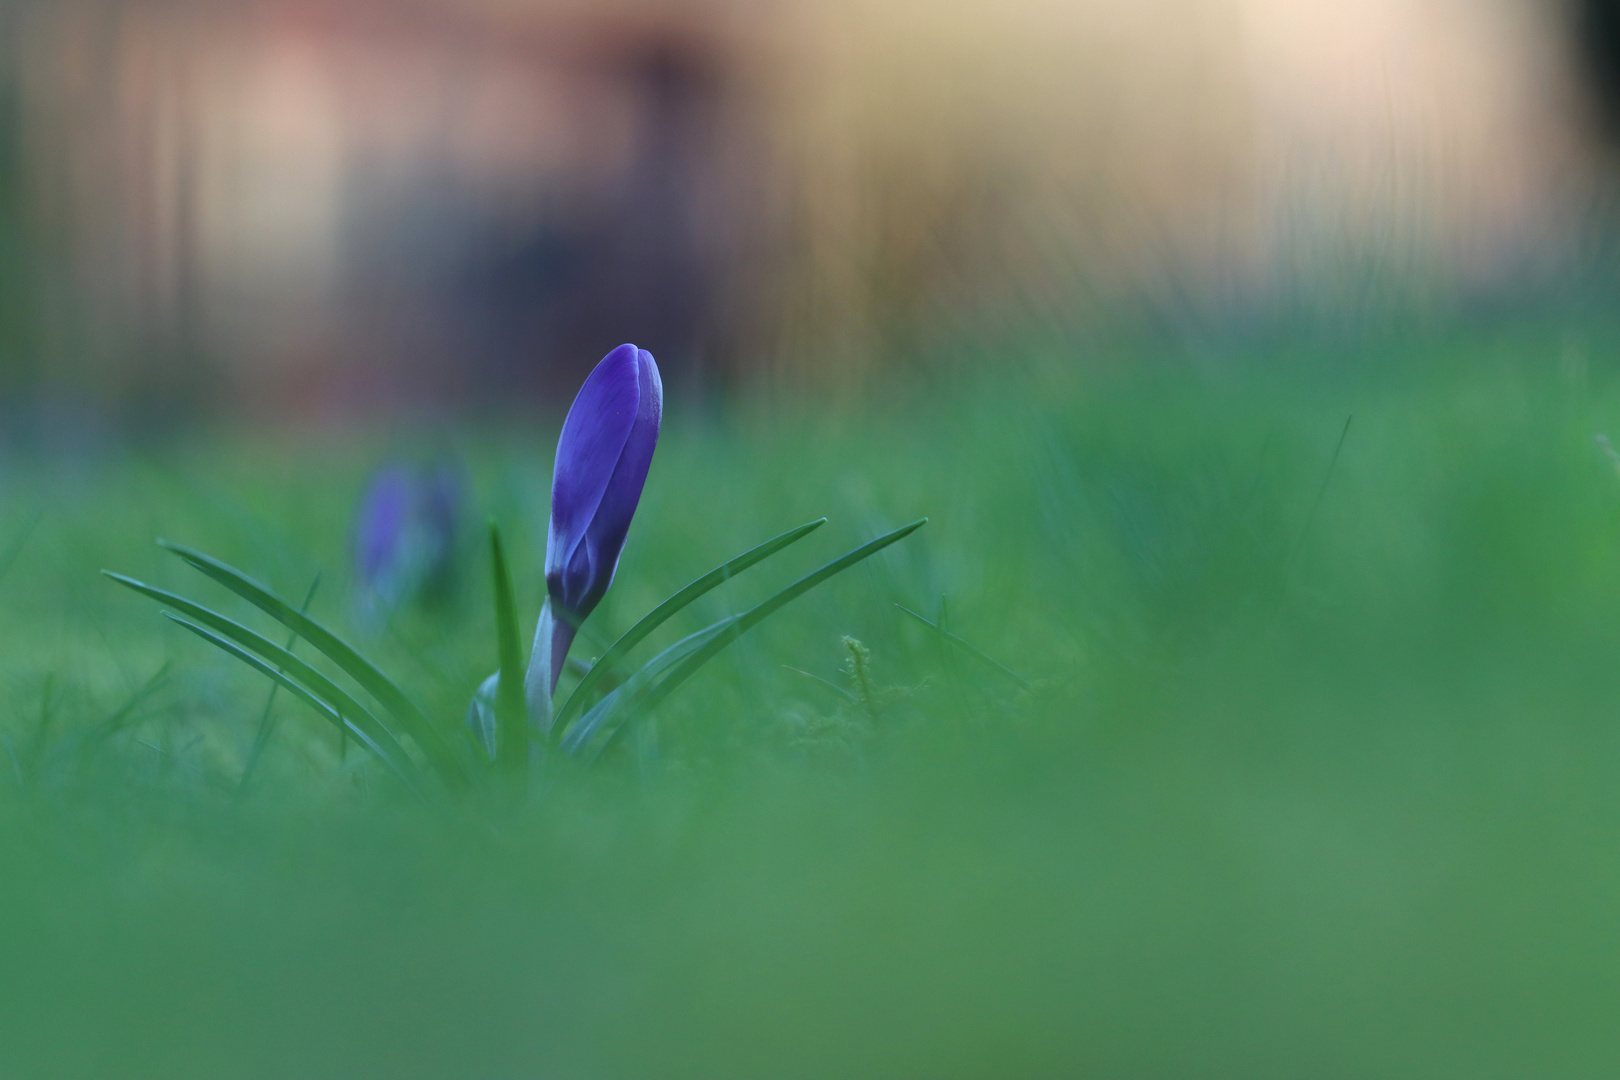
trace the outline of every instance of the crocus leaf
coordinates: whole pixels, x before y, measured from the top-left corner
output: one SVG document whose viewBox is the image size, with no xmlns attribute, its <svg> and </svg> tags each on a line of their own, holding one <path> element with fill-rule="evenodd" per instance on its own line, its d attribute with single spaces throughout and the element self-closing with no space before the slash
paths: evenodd
<svg viewBox="0 0 1620 1080">
<path fill-rule="evenodd" d="M 359 684 L 388 711 L 404 732 L 410 735 L 445 782 L 453 790 L 464 790 L 469 782 L 465 771 L 435 727 L 415 704 L 373 664 L 330 631 L 233 567 L 198 551 L 160 539 L 159 544 L 301 636 Z"/>
<path fill-rule="evenodd" d="M 567 732 L 562 741 L 563 748 L 570 753 L 577 753 L 589 745 L 602 732 L 604 744 L 629 713 L 646 699 L 670 670 L 715 640 L 741 618 L 740 614 L 725 618 L 676 642 L 652 658 L 624 683 L 602 698 Z"/>
<path fill-rule="evenodd" d="M 520 634 L 511 580 L 498 527 L 492 520 L 489 526 L 499 665 L 495 697 L 495 713 L 499 734 L 496 757 L 497 765 L 503 772 L 513 776 L 522 774 L 528 763 L 528 728 L 523 688 L 524 673 Z"/>
<path fill-rule="evenodd" d="M 340 687 L 289 650 L 221 614 L 180 596 L 113 572 L 102 571 L 111 580 L 153 599 L 231 641 L 241 648 L 264 658 L 296 680 L 347 720 L 349 725 L 365 733 L 368 744 L 377 747 L 380 755 L 396 770 L 413 769 L 415 765 L 397 741 L 371 712 Z"/>
<path fill-rule="evenodd" d="M 279 670 L 218 634 L 173 612 L 163 612 L 166 617 L 275 681 L 340 729 L 345 730 L 389 767 L 409 786 L 411 781 L 409 771 L 391 759 L 391 755 L 357 724 L 341 715 L 338 710 L 284 671 Z"/>
<path fill-rule="evenodd" d="M 559 734 L 564 730 L 577 709 L 583 706 L 588 694 L 627 653 L 666 621 L 699 598 L 737 574 L 793 544 L 826 523 L 827 519 L 823 517 L 783 533 L 739 555 L 692 582 L 656 607 L 622 635 L 592 666 L 557 713 L 551 730 Z"/>
<path fill-rule="evenodd" d="M 580 732 L 568 731 L 564 745 L 574 753 L 590 746 L 592 757 L 599 753 L 633 711 L 644 713 L 652 709 L 735 640 L 795 598 L 921 528 L 929 520 L 924 518 L 878 537 L 801 578 L 746 612 L 726 618 L 668 648 L 642 670 L 652 669 L 642 681 L 640 672 L 611 695 L 612 705 L 605 699 L 576 725 Z"/>
<path fill-rule="evenodd" d="M 266 748 L 274 728 L 276 715 L 274 709 L 279 683 L 273 683 L 270 689 L 255 736 L 238 782 L 238 792 L 245 791 Z M 323 576 L 322 572 L 317 572 L 299 609 L 306 614 L 320 585 Z M 290 631 L 285 647 L 290 653 L 296 644 L 299 637 Z M 346 740 L 340 744 L 340 750 L 346 746 Z"/>
<path fill-rule="evenodd" d="M 497 671 L 482 682 L 471 699 L 466 717 L 466 723 L 478 746 L 491 762 L 496 759 L 498 738 L 495 711 L 496 696 L 501 674 Z"/>
</svg>

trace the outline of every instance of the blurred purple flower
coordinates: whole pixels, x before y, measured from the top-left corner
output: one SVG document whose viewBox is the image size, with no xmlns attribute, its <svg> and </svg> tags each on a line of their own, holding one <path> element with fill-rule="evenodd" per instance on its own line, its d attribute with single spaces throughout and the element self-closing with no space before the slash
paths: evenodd
<svg viewBox="0 0 1620 1080">
<path fill-rule="evenodd" d="M 410 518 L 414 484 L 412 472 L 404 466 L 390 465 L 377 470 L 359 502 L 354 535 L 356 581 L 363 590 L 376 591 L 392 575 L 397 564 L 403 536 Z"/>
<path fill-rule="evenodd" d="M 628 344 L 611 351 L 585 380 L 565 420 L 556 455 L 545 567 L 548 601 L 542 611 L 526 680 L 526 694 L 531 715 L 544 728 L 550 724 L 550 700 L 577 629 L 599 602 L 611 584 L 653 457 L 662 417 L 662 384 L 652 354 Z"/>
<path fill-rule="evenodd" d="M 447 462 L 421 468 L 393 462 L 377 470 L 360 500 L 354 530 L 354 578 L 363 606 L 372 614 L 442 590 L 449 582 L 459 528 L 464 486 L 460 471 Z"/>
</svg>

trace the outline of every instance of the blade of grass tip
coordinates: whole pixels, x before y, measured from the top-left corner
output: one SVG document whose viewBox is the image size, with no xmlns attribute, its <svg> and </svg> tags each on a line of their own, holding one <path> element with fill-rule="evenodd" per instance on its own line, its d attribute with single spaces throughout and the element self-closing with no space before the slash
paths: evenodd
<svg viewBox="0 0 1620 1080">
<path fill-rule="evenodd" d="M 166 681 L 173 667 L 172 661 L 165 661 L 142 686 L 105 720 L 84 737 L 80 747 L 81 753 L 88 753 L 100 742 L 114 735 L 132 723 L 131 718 L 139 706 Z"/>
<path fill-rule="evenodd" d="M 142 702 L 158 689 L 166 680 L 173 667 L 173 662 L 166 660 L 141 687 L 103 722 L 98 735 L 109 736 L 118 732 Z"/>
<path fill-rule="evenodd" d="M 274 705 L 281 686 L 280 682 L 272 682 L 254 739 L 237 786 L 238 794 L 245 790 L 267 745 L 274 728 Z M 317 571 L 300 607 L 301 613 L 307 613 L 321 582 L 323 574 Z M 340 759 L 347 742 L 347 726 L 340 726 Z M 290 632 L 285 648 L 290 654 L 298 641 L 298 634 Z"/>
<path fill-rule="evenodd" d="M 639 706 L 644 712 L 652 709 L 729 645 L 783 606 L 829 579 L 916 531 L 928 522 L 923 518 L 881 536 L 849 552 L 796 581 L 749 610 L 715 625 L 720 631 L 658 681 L 639 694 L 633 695 L 625 706 Z M 616 725 L 596 746 L 594 757 L 618 729 Z"/>
<path fill-rule="evenodd" d="M 426 715 L 377 667 L 321 624 L 298 612 L 270 590 L 229 565 L 203 553 L 161 539 L 157 543 L 306 639 L 315 649 L 325 655 L 376 699 L 412 738 L 451 788 L 464 791 L 469 779 L 459 760 Z"/>
<path fill-rule="evenodd" d="M 136 739 L 135 743 L 153 751 L 160 758 L 160 764 L 164 774 L 172 770 L 182 772 L 194 778 L 207 782 L 210 778 L 204 775 L 201 769 L 194 763 L 184 760 L 183 755 L 196 745 L 196 741 L 174 750 L 166 749 L 146 740 Z"/>
<path fill-rule="evenodd" d="M 857 700 L 855 696 L 829 680 L 808 671 L 784 664 L 784 669 L 820 684 L 827 689 L 853 703 Z"/>
<path fill-rule="evenodd" d="M 964 650 L 1025 690 L 1032 690 L 1032 683 L 969 642 L 938 624 L 931 622 L 924 616 L 896 602 L 894 607 L 932 630 L 944 640 Z"/>
<path fill-rule="evenodd" d="M 1333 477 L 1353 420 L 1353 413 L 1346 420 L 1320 487 L 1317 493 L 1303 527 L 1289 554 L 1288 562 L 1292 562 L 1302 549 L 1312 529 Z"/>
<path fill-rule="evenodd" d="M 0 581 L 4 578 L 18 560 L 28 541 L 44 516 L 43 511 L 39 511 L 28 521 L 0 555 Z"/>
<path fill-rule="evenodd" d="M 823 517 L 787 531 L 733 558 L 695 580 L 664 601 L 623 634 L 592 666 L 558 711 L 551 730 L 559 737 L 576 711 L 582 707 L 590 690 L 636 645 L 670 618 L 705 594 L 744 570 L 777 553 L 824 525 L 828 519 Z"/>
<path fill-rule="evenodd" d="M 346 727 L 357 740 L 393 771 L 414 791 L 411 781 L 409 759 L 395 760 L 394 751 L 386 749 L 357 724 L 341 715 L 337 709 L 290 676 L 219 634 L 176 613 L 165 611 L 164 616 L 218 648 L 270 678 L 329 721 L 339 727 Z"/>
<path fill-rule="evenodd" d="M 510 575 L 497 523 L 490 521 L 489 531 L 499 663 L 495 705 L 496 721 L 499 734 L 496 751 L 496 767 L 516 783 L 521 783 L 527 769 L 529 758 L 529 727 L 524 692 L 524 670 L 521 641 Z"/>
<path fill-rule="evenodd" d="M 409 757 L 384 725 L 364 706 L 351 695 L 300 658 L 247 627 L 185 598 L 113 572 L 102 571 L 109 579 L 157 601 L 190 619 L 207 627 L 247 650 L 264 658 L 308 688 L 332 710 L 341 714 L 367 734 L 368 740 L 387 749 L 391 757 L 402 763 L 410 763 Z"/>
</svg>

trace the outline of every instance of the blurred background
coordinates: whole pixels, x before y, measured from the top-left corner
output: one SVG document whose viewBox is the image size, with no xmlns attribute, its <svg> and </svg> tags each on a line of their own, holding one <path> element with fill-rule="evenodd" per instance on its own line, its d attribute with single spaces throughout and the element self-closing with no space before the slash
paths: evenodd
<svg viewBox="0 0 1620 1080">
<path fill-rule="evenodd" d="M 1320 317 L 1357 320 L 1406 311 L 1494 310 L 1580 294 L 1607 305 L 1620 107 L 1620 11 L 1602 0 L 385 0 L 0 0 L 0 425 L 20 439 L 67 416 L 159 427 L 196 416 L 347 417 L 411 410 L 559 404 L 606 349 L 630 339 L 655 352 L 676 394 L 759 381 L 833 391 L 946 346 L 1133 324 L 1168 324 L 1215 337 Z"/>
</svg>

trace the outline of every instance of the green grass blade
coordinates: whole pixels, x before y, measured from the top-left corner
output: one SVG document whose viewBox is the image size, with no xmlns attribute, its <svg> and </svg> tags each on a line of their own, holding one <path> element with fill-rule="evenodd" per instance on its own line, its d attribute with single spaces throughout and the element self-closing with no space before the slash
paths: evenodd
<svg viewBox="0 0 1620 1080">
<path fill-rule="evenodd" d="M 576 753 L 585 747 L 602 731 L 617 726 L 623 716 L 650 692 L 661 678 L 676 665 L 690 657 L 741 618 L 740 614 L 727 617 L 672 644 L 643 665 L 629 680 L 606 695 L 581 717 L 562 739 L 561 745 L 568 753 Z"/>
<path fill-rule="evenodd" d="M 497 768 L 509 777 L 520 778 L 526 771 L 529 758 L 529 728 L 524 693 L 524 672 L 521 641 L 511 580 L 498 527 L 492 520 L 489 527 L 499 664 L 495 703 L 496 722 L 499 730 L 496 758 Z"/>
<path fill-rule="evenodd" d="M 359 684 L 386 709 L 404 731 L 417 743 L 431 764 L 452 789 L 461 790 L 468 785 L 467 774 L 449 746 L 423 712 L 387 676 L 336 635 L 236 569 L 212 557 L 177 544 L 161 540 L 157 543 L 300 635 Z"/>
<path fill-rule="evenodd" d="M 740 616 L 733 626 L 683 663 L 659 684 L 643 705 L 652 708 L 729 644 L 791 601 L 921 528 L 929 519 L 923 518 L 870 541 L 798 580 Z"/>
<path fill-rule="evenodd" d="M 588 694 L 627 653 L 671 617 L 702 596 L 735 575 L 784 549 L 824 525 L 828 519 L 822 517 L 781 534 L 739 555 L 690 583 L 656 607 L 622 635 L 589 670 L 556 714 L 551 730 L 561 733 L 577 710 L 583 706 Z"/>
<path fill-rule="evenodd" d="M 477 750 L 483 754 L 480 763 L 496 761 L 498 749 L 498 726 L 495 714 L 495 703 L 500 674 L 496 672 L 484 680 L 474 692 L 466 716 L 466 725 Z"/>
<path fill-rule="evenodd" d="M 784 669 L 819 684 L 852 704 L 857 701 L 856 696 L 829 680 L 812 672 L 788 665 L 782 665 Z"/>
<path fill-rule="evenodd" d="M 278 669 L 222 636 L 173 612 L 163 612 L 164 616 L 275 681 L 340 729 L 346 730 L 358 741 L 395 772 L 409 787 L 410 775 L 390 758 L 389 754 L 358 725 L 342 716 L 339 711 L 285 672 Z"/>
<path fill-rule="evenodd" d="M 870 541 L 794 582 L 748 611 L 718 623 L 672 647 L 662 657 L 690 641 L 693 646 L 667 665 L 667 675 L 656 671 L 653 678 L 630 691 L 634 678 L 615 692 L 616 706 L 610 713 L 604 712 L 590 731 L 582 731 L 577 739 L 570 731 L 570 744 L 581 749 L 603 729 L 603 737 L 596 740 L 596 754 L 621 724 L 606 727 L 608 719 L 619 720 L 632 707 L 643 711 L 652 709 L 730 644 L 789 602 L 922 527 L 929 519 L 923 518 Z"/>
<path fill-rule="evenodd" d="M 1333 478 L 1354 418 L 1354 413 L 1347 417 L 1327 469 L 1307 517 L 1299 535 L 1289 552 L 1290 562 L 1302 551 L 1316 520 Z"/>
<path fill-rule="evenodd" d="M 280 687 L 280 683 L 272 683 L 247 759 L 237 785 L 238 795 L 245 791 L 268 744 L 275 727 L 275 716 L 274 707 Z M 324 575 L 318 571 L 314 577 L 299 610 L 306 615 Z M 285 647 L 290 654 L 298 639 L 295 633 L 290 632 Z M 347 742 L 347 728 L 340 730 L 340 758 Z"/>
<path fill-rule="evenodd" d="M 894 603 L 897 609 L 931 629 L 944 640 L 969 653 L 994 670 L 1026 690 L 1032 689 L 1032 683 L 1027 679 L 993 658 L 969 642 L 916 612 L 900 604 Z"/>
<path fill-rule="evenodd" d="M 166 684 L 173 667 L 173 661 L 166 660 L 151 677 L 118 708 L 99 724 L 77 736 L 77 751 L 81 756 L 81 760 L 86 759 L 98 749 L 105 741 L 146 718 L 137 710 L 159 689 Z"/>
<path fill-rule="evenodd" d="M 384 748 L 391 767 L 412 768 L 409 756 L 376 717 L 351 695 L 291 652 L 241 624 L 185 598 L 117 573 L 102 571 L 108 578 L 162 604 L 231 641 L 237 646 L 264 658 L 300 682 L 358 729 L 366 733 L 368 743 Z"/>
<path fill-rule="evenodd" d="M 113 736 L 129 724 L 138 707 L 165 683 L 172 668 L 172 661 L 165 661 L 146 683 L 129 698 L 91 733 L 87 741 L 92 742 Z"/>
</svg>

